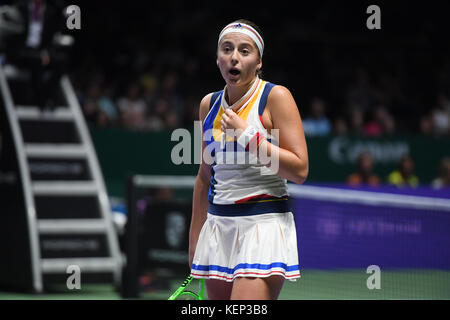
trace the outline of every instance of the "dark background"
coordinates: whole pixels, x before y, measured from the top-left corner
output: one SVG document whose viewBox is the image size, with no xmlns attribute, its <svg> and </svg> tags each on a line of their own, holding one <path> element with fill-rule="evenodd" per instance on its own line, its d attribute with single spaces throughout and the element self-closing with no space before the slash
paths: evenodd
<svg viewBox="0 0 450 320">
<path fill-rule="evenodd" d="M 116 2 L 94 1 L 80 1 L 82 29 L 70 32 L 76 37 L 71 68 L 79 90 L 87 91 L 90 82 L 108 78 L 108 87 L 113 87 L 113 96 L 122 96 L 130 82 L 137 81 L 143 73 L 150 73 L 162 81 L 167 74 L 176 73 L 178 80 L 177 93 L 184 98 L 182 113 L 188 113 L 206 93 L 222 89 L 224 83 L 215 64 L 215 53 L 218 34 L 225 24 L 239 18 L 249 18 L 261 27 L 266 45 L 263 62 L 263 77 L 269 81 L 284 85 L 292 91 L 303 117 L 308 115 L 310 100 L 317 95 L 327 102 L 327 114 L 332 119 L 339 115 L 345 115 L 350 103 L 349 91 L 358 84 L 362 73 L 367 76 L 370 88 L 386 93 L 380 97 L 364 97 L 369 109 L 379 102 L 385 103 L 395 118 L 398 131 L 420 132 L 419 119 L 435 106 L 438 92 L 449 93 L 450 83 L 449 43 L 446 39 L 449 28 L 446 22 L 450 6 L 446 1 L 419 2 L 397 1 L 382 2 L 350 1 L 343 3 L 335 1 L 301 2 L 276 1 L 268 5 L 252 2 L 214 2 L 207 1 L 191 2 L 171 0 L 166 1 L 126 1 Z M 381 30 L 370 30 L 366 28 L 367 6 L 375 3 L 381 7 Z M 189 126 L 190 114 L 180 120 L 185 126 Z"/>
</svg>

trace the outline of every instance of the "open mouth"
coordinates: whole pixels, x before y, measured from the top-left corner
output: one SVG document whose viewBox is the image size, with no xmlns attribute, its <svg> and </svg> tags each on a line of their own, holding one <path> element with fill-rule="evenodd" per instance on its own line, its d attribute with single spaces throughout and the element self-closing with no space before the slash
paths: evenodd
<svg viewBox="0 0 450 320">
<path fill-rule="evenodd" d="M 229 70 L 229 73 L 235 76 L 240 74 L 240 71 L 237 69 L 233 68 Z"/>
</svg>

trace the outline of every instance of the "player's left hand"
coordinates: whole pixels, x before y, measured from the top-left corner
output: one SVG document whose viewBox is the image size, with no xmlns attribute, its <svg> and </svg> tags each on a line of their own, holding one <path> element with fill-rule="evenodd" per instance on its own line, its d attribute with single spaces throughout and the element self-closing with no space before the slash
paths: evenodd
<svg viewBox="0 0 450 320">
<path fill-rule="evenodd" d="M 248 126 L 247 122 L 244 120 L 231 109 L 226 109 L 223 115 L 222 114 L 221 127 L 222 131 L 226 133 L 229 137 L 231 132 L 232 133 L 233 133 L 232 137 L 239 137 L 240 135 Z"/>
</svg>

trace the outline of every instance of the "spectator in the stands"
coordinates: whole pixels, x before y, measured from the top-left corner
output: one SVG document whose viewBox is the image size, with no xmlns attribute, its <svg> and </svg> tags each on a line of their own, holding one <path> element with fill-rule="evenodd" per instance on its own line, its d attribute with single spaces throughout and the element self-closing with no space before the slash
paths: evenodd
<svg viewBox="0 0 450 320">
<path fill-rule="evenodd" d="M 182 117 L 183 123 L 184 124 L 182 124 L 184 128 L 191 128 L 194 126 L 194 122 L 200 120 L 198 119 L 199 111 L 199 103 L 198 105 L 199 98 L 195 95 L 187 95 L 185 101 L 185 110 Z"/>
<path fill-rule="evenodd" d="M 152 111 L 149 116 L 148 121 L 147 128 L 151 131 L 160 131 L 166 129 L 165 117 L 169 110 L 169 105 L 165 99 L 160 98 L 156 100 L 154 109 Z"/>
<path fill-rule="evenodd" d="M 346 119 L 342 116 L 337 116 L 334 121 L 334 133 L 337 135 L 344 135 L 348 133 L 348 127 Z"/>
<path fill-rule="evenodd" d="M 92 80 L 87 89 L 87 93 L 83 100 L 82 110 L 86 120 L 88 124 L 92 125 L 96 125 L 97 121 L 97 114 L 99 110 L 99 102 L 101 95 L 101 86 L 99 82 L 100 81 Z"/>
<path fill-rule="evenodd" d="M 174 110 L 170 110 L 165 116 L 164 119 L 166 127 L 168 130 L 172 130 L 177 128 L 179 124 L 179 118 L 177 114 Z"/>
<path fill-rule="evenodd" d="M 121 114 L 122 125 L 128 129 L 145 129 L 146 124 L 147 110 L 147 106 L 144 100 L 141 95 L 141 90 L 138 84 L 133 82 L 129 86 L 127 90 L 126 96 L 122 97 L 118 99 L 118 107 Z"/>
<path fill-rule="evenodd" d="M 107 127 L 112 126 L 116 124 L 118 120 L 118 112 L 116 107 L 112 98 L 113 91 L 114 90 L 110 87 L 102 91 L 101 95 L 98 101 L 97 125 L 101 127 Z"/>
<path fill-rule="evenodd" d="M 373 112 L 371 120 L 365 123 L 364 127 L 364 131 L 365 135 L 370 136 L 380 136 L 386 134 L 393 134 L 395 130 L 395 123 L 393 118 L 390 114 L 387 108 L 383 105 L 378 105 Z"/>
<path fill-rule="evenodd" d="M 347 183 L 352 186 L 359 186 L 363 185 L 374 186 L 378 186 L 382 180 L 373 172 L 374 166 L 374 161 L 371 153 L 366 151 L 361 153 L 358 157 L 357 162 L 357 171 L 349 175 L 347 179 Z"/>
<path fill-rule="evenodd" d="M 174 72 L 170 72 L 163 77 L 160 88 L 159 92 L 159 97 L 165 99 L 169 105 L 168 104 L 169 109 L 178 113 L 183 111 L 183 98 L 180 91 L 179 84 L 179 79 L 178 74 Z"/>
<path fill-rule="evenodd" d="M 433 133 L 433 121 L 432 116 L 428 113 L 427 113 L 420 118 L 419 123 L 419 129 L 421 134 L 426 135 L 432 135 Z"/>
<path fill-rule="evenodd" d="M 152 70 L 148 70 L 143 73 L 140 77 L 139 82 L 143 89 L 143 98 L 145 101 L 147 105 L 149 110 L 152 110 L 154 107 L 158 89 L 159 83 L 154 71 Z"/>
<path fill-rule="evenodd" d="M 364 114 L 362 110 L 358 107 L 355 106 L 355 107 L 351 109 L 350 114 L 350 131 L 351 133 L 356 135 L 360 135 L 364 134 Z"/>
<path fill-rule="evenodd" d="M 438 170 L 438 175 L 432 182 L 432 187 L 438 189 L 446 187 L 450 187 L 450 157 L 445 157 L 441 159 L 440 164 Z"/>
<path fill-rule="evenodd" d="M 326 109 L 325 102 L 320 98 L 317 97 L 312 100 L 311 105 L 311 115 L 307 117 L 303 121 L 303 128 L 306 135 L 311 136 L 324 136 L 329 134 L 331 130 L 331 126 L 330 122 L 325 113 Z"/>
<path fill-rule="evenodd" d="M 387 182 L 392 185 L 399 187 L 416 187 L 419 185 L 419 181 L 418 177 L 414 174 L 415 168 L 415 163 L 413 159 L 410 155 L 404 155 L 400 160 L 398 168 L 389 174 L 387 178 Z"/>
<path fill-rule="evenodd" d="M 433 109 L 432 113 L 433 129 L 435 134 L 440 135 L 448 135 L 450 132 L 450 103 L 448 99 L 443 93 L 438 95 L 436 107 Z"/>
</svg>

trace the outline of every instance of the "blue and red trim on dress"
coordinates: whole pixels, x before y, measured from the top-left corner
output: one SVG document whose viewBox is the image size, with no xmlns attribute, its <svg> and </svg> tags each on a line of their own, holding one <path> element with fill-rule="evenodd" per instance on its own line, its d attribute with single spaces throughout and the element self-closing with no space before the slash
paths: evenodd
<svg viewBox="0 0 450 320">
<path fill-rule="evenodd" d="M 241 263 L 232 268 L 225 267 L 216 265 L 199 265 L 193 264 L 192 267 L 191 275 L 196 276 L 207 276 L 223 278 L 230 280 L 237 276 L 241 275 L 245 275 L 266 276 L 278 273 L 283 275 L 288 278 L 300 277 L 299 265 L 294 265 L 288 266 L 284 263 L 280 262 L 276 262 L 269 264 L 263 264 L 255 263 L 251 264 L 247 263 Z M 224 273 L 231 276 L 227 277 L 227 276 L 214 273 L 209 273 L 212 272 Z M 204 272 L 208 272 L 208 274 L 203 274 L 194 272 L 195 270 Z M 240 269 L 246 270 L 251 269 L 256 271 L 246 271 L 236 272 Z M 274 268 L 279 268 L 284 269 L 284 271 L 278 270 L 271 270 Z M 268 272 L 255 272 L 260 269 L 261 271 L 268 270 Z M 292 274 L 285 274 L 289 272 L 296 272 Z"/>
</svg>

